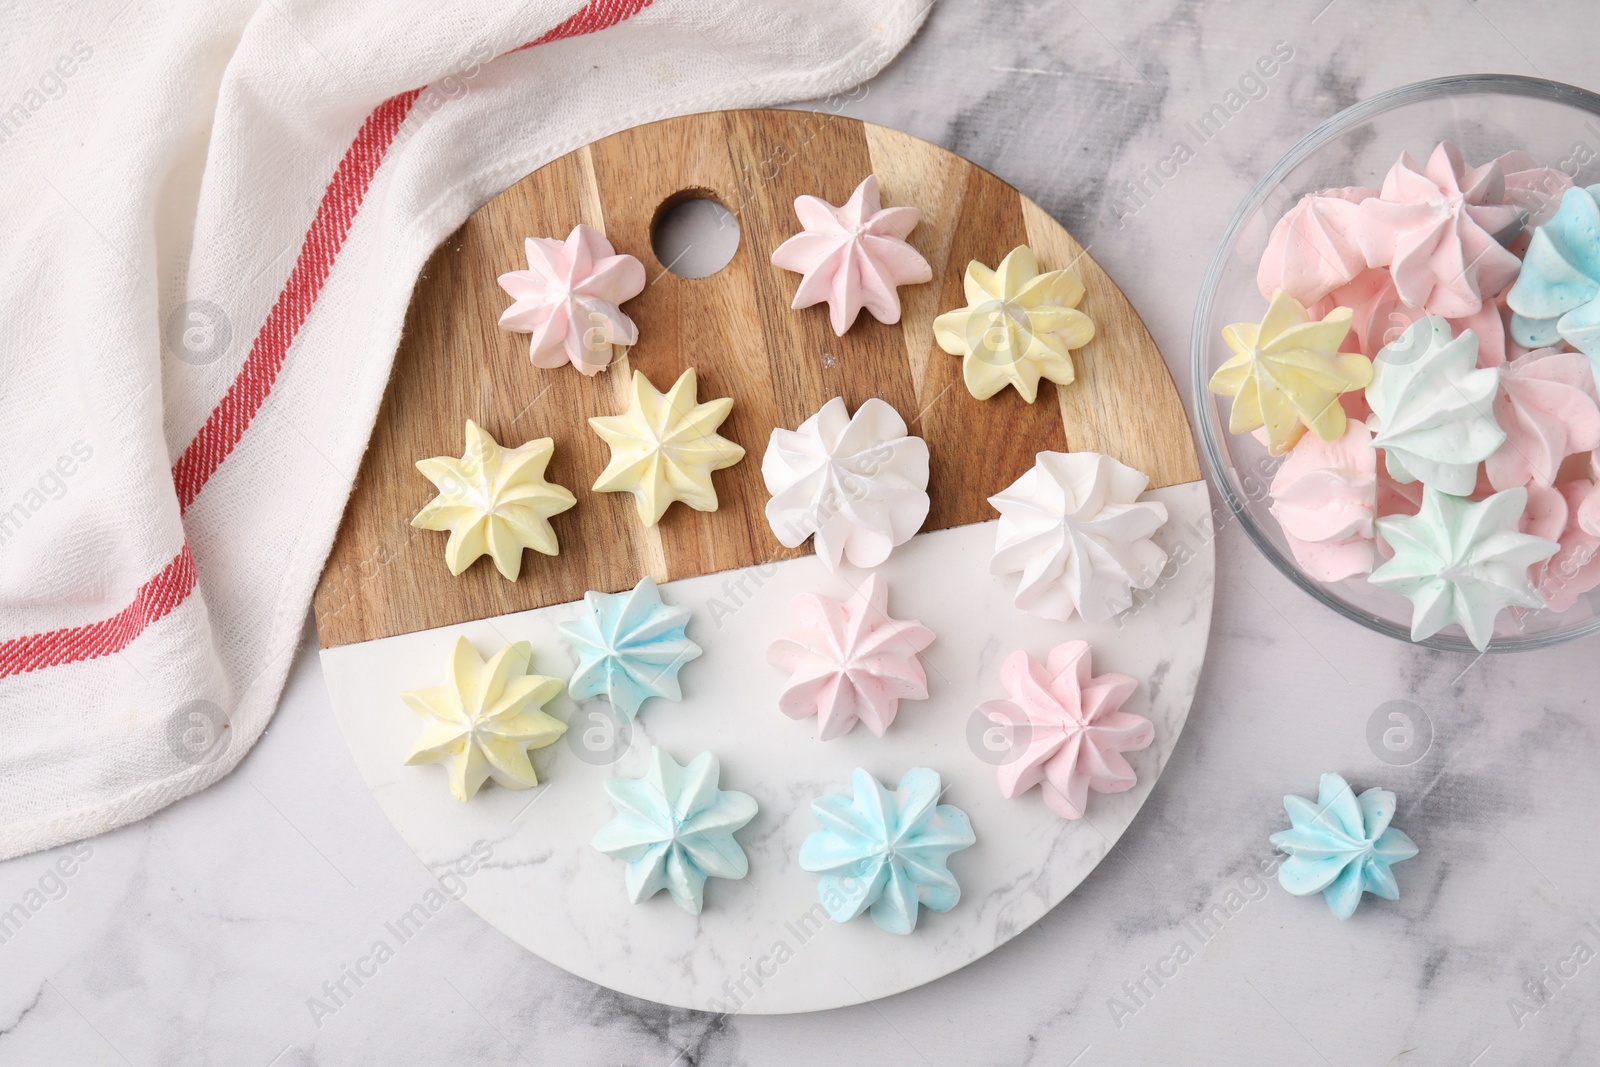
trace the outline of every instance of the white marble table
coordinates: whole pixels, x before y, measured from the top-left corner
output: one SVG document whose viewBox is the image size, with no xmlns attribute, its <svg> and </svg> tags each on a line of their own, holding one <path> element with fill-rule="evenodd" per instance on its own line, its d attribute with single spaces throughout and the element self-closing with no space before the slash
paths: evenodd
<svg viewBox="0 0 1600 1067">
<path fill-rule="evenodd" d="M 272 727 L 234 776 L 149 820 L 79 846 L 0 865 L 0 911 L 38 890 L 43 903 L 0 944 L 0 1065 L 366 1064 L 702 1064 L 925 1063 L 1395 1065 L 1593 1064 L 1600 1055 L 1600 787 L 1595 644 L 1510 659 L 1421 653 L 1345 624 L 1293 589 L 1231 527 L 1220 534 L 1213 647 L 1188 726 L 1153 796 L 1105 864 L 1033 929 L 958 974 L 887 1001 L 810 1016 L 719 1017 L 657 1007 L 586 984 L 529 954 L 450 901 L 357 983 L 345 973 L 437 884 L 395 834 L 360 781 L 330 713 L 309 636 Z M 1062 219 L 1126 288 L 1184 383 L 1193 295 L 1216 237 L 1252 178 L 1315 121 L 1368 94 L 1418 78 L 1470 71 L 1534 72 L 1600 89 L 1592 15 L 1584 3 L 1223 3 L 945 0 L 905 55 L 847 105 L 851 113 L 937 141 L 998 172 Z M 1259 873 L 1287 791 L 1311 793 L 1324 769 L 1399 792 L 1399 824 L 1423 850 L 1399 869 L 1403 896 L 1339 924 L 1318 901 L 1292 898 Z M 1169 156 L 1186 126 L 1281 40 L 1294 55 L 1166 184 L 1130 199 L 1129 185 Z M 1368 746 L 1368 719 L 1390 701 L 1410 701 L 1433 726 L 1429 751 L 1409 766 L 1389 766 Z M 313 1019 L 312 997 L 335 1008 Z"/>
</svg>

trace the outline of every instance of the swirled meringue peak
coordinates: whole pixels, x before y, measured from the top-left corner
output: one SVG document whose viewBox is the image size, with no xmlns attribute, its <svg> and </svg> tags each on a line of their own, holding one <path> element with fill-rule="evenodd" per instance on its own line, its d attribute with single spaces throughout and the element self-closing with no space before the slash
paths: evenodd
<svg viewBox="0 0 1600 1067">
<path fill-rule="evenodd" d="M 769 648 L 768 661 L 792 675 L 780 700 L 780 709 L 793 720 L 816 716 L 819 740 L 830 740 L 847 734 L 859 719 L 875 736 L 882 737 L 896 717 L 901 699 L 926 700 L 928 693 L 925 671 L 918 656 L 934 639 L 933 632 L 915 621 L 894 619 L 887 614 L 888 586 L 875 572 L 851 598 L 842 602 L 818 593 L 804 594 L 794 599 L 793 610 L 802 628 L 774 642 Z"/>
<path fill-rule="evenodd" d="M 1325 442 L 1315 435 L 1305 435 L 1279 466 L 1271 484 L 1271 512 L 1281 525 L 1295 559 L 1311 578 L 1330 582 L 1370 572 L 1375 562 L 1374 518 L 1377 501 L 1377 454 L 1366 426 L 1351 419 L 1343 436 L 1334 442 Z"/>
<path fill-rule="evenodd" d="M 1515 236 L 1526 216 L 1519 206 L 1505 203 L 1505 176 L 1498 162 L 1468 169 L 1455 145 L 1445 142 L 1438 145 L 1423 168 L 1406 152 L 1386 175 L 1380 194 L 1359 204 L 1356 235 L 1369 265 L 1390 267 L 1401 299 L 1433 316 L 1462 317 L 1478 311 L 1483 300 L 1501 291 L 1517 276 L 1520 260 L 1499 242 Z"/>
<path fill-rule="evenodd" d="M 984 703 L 979 711 L 1010 736 L 1009 757 L 997 768 L 1002 795 L 1011 799 L 1038 785 L 1047 806 L 1064 819 L 1078 819 L 1084 816 L 1089 791 L 1111 793 L 1126 791 L 1136 785 L 1137 775 L 1122 753 L 1148 748 L 1155 736 L 1150 720 L 1119 709 L 1138 687 L 1134 678 L 1119 674 L 1092 675 L 1090 646 L 1082 640 L 1066 642 L 1053 648 L 1044 665 L 1022 650 L 1014 651 L 1005 661 L 1000 675 L 1009 699 Z"/>
<path fill-rule="evenodd" d="M 499 317 L 499 326 L 514 332 L 531 334 L 530 356 L 535 367 L 557 368 L 569 362 L 583 374 L 593 376 L 611 365 L 615 345 L 633 345 L 637 340 L 637 327 L 618 305 L 642 293 L 647 280 L 642 263 L 632 255 L 618 255 L 604 235 L 581 223 L 562 241 L 550 238 L 526 238 L 525 249 L 530 268 L 500 275 L 497 282 L 515 301 Z"/>
<path fill-rule="evenodd" d="M 1563 340 L 1596 360 L 1600 360 L 1600 201 L 1600 185 L 1566 190 L 1556 215 L 1533 232 L 1521 273 L 1506 296 L 1512 311 L 1511 334 L 1514 341 L 1529 348 L 1555 346 Z"/>
<path fill-rule="evenodd" d="M 682 667 L 704 651 L 686 635 L 692 615 L 689 609 L 664 604 L 654 578 L 644 577 L 634 589 L 620 593 L 585 592 L 583 613 L 575 620 L 557 625 L 558 631 L 580 660 L 568 684 L 570 697 L 581 701 L 604 695 L 622 718 L 632 722 L 646 698 L 655 697 L 676 701 L 683 697 L 678 675 Z"/>
<path fill-rule="evenodd" d="M 748 875 L 748 858 L 733 835 L 751 821 L 759 811 L 756 801 L 746 793 L 720 789 L 720 764 L 710 752 L 703 752 L 683 767 L 660 747 L 653 747 L 647 772 L 639 778 L 613 776 L 603 783 L 616 814 L 592 839 L 595 850 L 626 862 L 625 885 L 630 900 L 637 905 L 665 888 L 678 906 L 694 916 L 702 912 L 705 883 L 709 877 L 737 880 Z"/>
<path fill-rule="evenodd" d="M 1076 307 L 1086 294 L 1079 276 L 1067 269 L 1040 273 L 1034 252 L 1026 245 L 1011 250 L 994 271 L 976 260 L 969 262 L 964 278 L 965 307 L 939 315 L 933 322 L 935 340 L 945 352 L 963 357 L 964 382 L 975 399 L 986 400 L 1010 385 L 1030 404 L 1035 401 L 1041 377 L 1065 387 L 1076 379 L 1070 351 L 1087 345 L 1095 335 L 1095 323 Z"/>
<path fill-rule="evenodd" d="M 1419 850 L 1407 835 L 1390 824 L 1397 806 L 1394 793 L 1374 787 L 1357 796 L 1344 778 L 1336 774 L 1323 774 L 1316 803 L 1293 794 L 1283 798 L 1293 828 L 1272 834 L 1269 841 L 1288 856 L 1277 872 L 1281 886 L 1297 897 L 1321 892 L 1330 909 L 1340 920 L 1349 918 L 1357 910 L 1364 891 L 1388 900 L 1399 899 L 1399 888 L 1391 866 L 1415 856 Z"/>
<path fill-rule="evenodd" d="M 1530 484 L 1528 502 L 1520 524 L 1521 532 L 1557 542 L 1560 547 L 1557 553 L 1533 568 L 1532 576 L 1536 589 L 1551 611 L 1563 613 L 1575 605 L 1579 596 L 1600 585 L 1600 537 L 1584 528 L 1580 517 L 1586 504 L 1600 501 L 1595 482 L 1579 477 L 1550 488 Z"/>
<path fill-rule="evenodd" d="M 1475 647 L 1484 650 L 1493 636 L 1495 616 L 1506 607 L 1543 608 L 1545 603 L 1530 581 L 1529 568 L 1555 554 L 1561 546 L 1555 541 L 1519 532 L 1519 524 L 1529 497 L 1526 488 L 1509 489 L 1475 502 L 1427 486 L 1417 516 L 1388 516 L 1377 519 L 1378 532 L 1394 551 L 1394 557 L 1371 573 L 1371 584 L 1400 593 L 1413 601 L 1412 641 L 1425 639 L 1452 623 L 1459 624 Z"/>
<path fill-rule="evenodd" d="M 445 763 L 450 790 L 457 800 L 468 801 L 490 777 L 503 788 L 526 789 L 539 783 L 527 751 L 548 746 L 564 735 L 566 724 L 542 711 L 542 707 L 562 691 L 561 681 L 530 672 L 532 649 L 527 641 L 503 647 L 485 662 L 465 636 L 458 637 L 452 649 L 449 684 L 400 694 L 403 701 L 427 721 L 423 732 L 405 758 L 405 766 Z"/>
<path fill-rule="evenodd" d="M 1365 387 L 1372 377 L 1372 364 L 1364 355 L 1339 351 L 1350 330 L 1351 312 L 1337 307 L 1320 321 L 1311 320 L 1301 302 L 1280 289 L 1274 296 L 1260 324 L 1236 323 L 1223 328 L 1223 337 L 1234 355 L 1220 366 L 1209 381 L 1210 392 L 1234 398 L 1229 417 L 1229 431 L 1241 434 L 1265 427 L 1269 452 L 1277 456 L 1289 451 L 1308 427 L 1325 440 L 1336 440 L 1345 432 L 1346 414 L 1338 399 L 1340 394 Z"/>
<path fill-rule="evenodd" d="M 450 532 L 444 556 L 451 575 L 459 575 L 482 555 L 489 554 L 502 576 L 513 582 L 519 577 L 524 547 L 549 556 L 559 554 L 558 539 L 548 519 L 573 507 L 577 500 L 569 490 L 544 478 L 554 447 L 552 438 L 541 438 L 507 449 L 470 419 L 464 427 L 465 451 L 461 457 L 434 457 L 418 461 L 417 468 L 439 492 L 410 522 L 415 528 Z"/>
<path fill-rule="evenodd" d="M 924 523 L 931 504 L 927 493 L 929 453 L 925 440 L 908 434 L 906 423 L 889 403 L 870 397 L 851 417 L 842 398 L 835 397 L 793 431 L 774 428 L 762 464 L 762 476 L 772 497 L 765 508 L 769 523 L 780 543 L 793 549 L 814 535 L 816 555 L 835 571 L 843 558 L 856 567 L 869 568 L 883 563 L 895 547 L 909 540 Z"/>
<path fill-rule="evenodd" d="M 1440 317 L 1418 319 L 1400 338 L 1380 351 L 1366 395 L 1373 413 L 1368 420 L 1377 448 L 1384 450 L 1388 473 L 1398 482 L 1422 481 L 1426 485 L 1457 496 L 1471 495 L 1477 480 L 1478 464 L 1494 453 L 1507 438 L 1495 421 L 1493 402 L 1499 380 L 1499 369 L 1477 367 L 1477 337 L 1469 330 L 1454 338 L 1447 322 Z"/>
<path fill-rule="evenodd" d="M 1378 190 L 1367 188 L 1341 188 L 1306 194 L 1274 225 L 1256 277 L 1263 298 L 1270 299 L 1280 288 L 1305 305 L 1312 305 L 1335 289 L 1352 281 L 1368 267 L 1356 237 L 1357 204 L 1378 194 Z"/>
<path fill-rule="evenodd" d="M 1000 512 L 991 574 L 1022 573 L 1015 598 L 1016 606 L 1039 617 L 1064 621 L 1076 613 L 1089 622 L 1106 621 L 1131 606 L 1133 591 L 1152 587 L 1166 564 L 1168 554 L 1149 538 L 1168 520 L 1164 503 L 1137 500 L 1148 484 L 1148 476 L 1109 457 L 1093 452 L 1068 453 L 1040 452 L 1033 467 L 988 502 Z"/>
<path fill-rule="evenodd" d="M 1531 483 L 1547 488 L 1553 485 L 1565 457 L 1600 447 L 1600 399 L 1587 357 L 1578 353 L 1539 349 L 1516 358 L 1500 367 L 1499 389 L 1494 402 L 1495 419 L 1506 435 L 1505 443 L 1485 461 L 1488 480 L 1497 491 Z"/>
<path fill-rule="evenodd" d="M 858 767 L 852 775 L 853 796 L 830 794 L 813 801 L 812 812 L 823 828 L 806 837 L 797 861 L 803 870 L 819 874 L 818 897 L 830 918 L 843 924 L 867 912 L 875 924 L 889 933 L 908 935 L 915 929 L 921 908 L 947 913 L 959 902 L 960 886 L 948 868 L 949 855 L 974 845 L 976 838 L 967 815 L 954 805 L 936 804 L 943 791 L 939 774 L 925 767 L 908 770 L 895 790 L 886 789 L 872 774 Z"/>
<path fill-rule="evenodd" d="M 595 492 L 625 492 L 633 494 L 640 519 L 647 526 L 655 526 L 674 500 L 700 511 L 716 511 L 719 505 L 710 474 L 740 462 L 745 449 L 715 432 L 732 411 L 733 399 L 720 398 L 704 403 L 697 402 L 697 373 L 689 367 L 665 394 L 658 392 L 642 372 L 635 370 L 630 385 L 630 408 L 620 415 L 589 418 L 590 427 L 610 447 L 611 460 L 592 486 Z"/>
<path fill-rule="evenodd" d="M 803 274 L 791 307 L 798 310 L 825 301 L 829 304 L 830 322 L 836 335 L 843 336 L 864 308 L 886 325 L 899 322 L 901 312 L 897 286 L 929 282 L 933 276 L 929 263 L 904 239 L 922 218 L 919 208 L 908 206 L 881 208 L 877 176 L 868 174 L 841 208 L 816 197 L 803 194 L 793 202 L 804 232 L 790 237 L 771 254 L 773 265 Z"/>
<path fill-rule="evenodd" d="M 1424 316 L 1422 309 L 1410 307 L 1400 298 L 1388 268 L 1369 268 L 1350 282 L 1332 291 L 1307 312 L 1314 317 L 1325 316 L 1336 307 L 1350 308 L 1352 315 L 1351 329 L 1359 350 L 1369 357 L 1375 357 L 1383 347 L 1396 341 L 1408 327 Z M 1497 300 L 1486 299 L 1476 313 L 1464 317 L 1447 319 L 1455 335 L 1470 328 L 1479 340 L 1478 365 L 1487 367 L 1497 366 L 1506 360 L 1505 327 Z"/>
</svg>

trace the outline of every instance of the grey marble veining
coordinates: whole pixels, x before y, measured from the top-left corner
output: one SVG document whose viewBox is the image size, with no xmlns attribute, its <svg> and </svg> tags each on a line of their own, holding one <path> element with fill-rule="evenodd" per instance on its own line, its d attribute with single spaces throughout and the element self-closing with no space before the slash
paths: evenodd
<svg viewBox="0 0 1600 1067">
<path fill-rule="evenodd" d="M 1600 859 L 1600 738 L 1593 698 L 1600 669 L 1593 643 L 1505 659 L 1421 652 L 1344 624 L 1282 580 L 1233 527 L 1218 537 L 1216 610 L 1209 658 L 1184 736 L 1151 799 L 1105 862 L 1064 902 L 1012 942 L 944 980 L 868 1006 L 794 1017 L 720 1017 L 658 1007 L 587 984 L 531 956 L 453 901 L 438 911 L 316 1026 L 307 1006 L 438 884 L 393 832 L 360 779 L 329 711 L 312 645 L 299 656 L 278 718 L 231 778 L 147 821 L 93 841 L 67 877 L 49 871 L 70 849 L 0 865 L 0 908 L 40 900 L 0 947 L 0 1065 L 441 1063 L 706 1064 L 921 1063 L 1391 1065 L 1591 1064 L 1600 1058 Z M 1533 72 L 1599 89 L 1591 14 L 1582 3 L 1392 3 L 984 2 L 945 0 L 907 51 L 845 110 L 947 144 L 1016 184 L 1058 216 L 1126 288 L 1187 390 L 1188 329 L 1201 273 L 1233 207 L 1257 175 L 1309 127 L 1354 100 L 1411 80 L 1467 71 Z M 1312 793 L 1322 770 L 1399 793 L 1397 820 L 1423 851 L 1398 869 L 1402 900 L 1367 904 L 1346 924 L 1259 876 L 1286 792 Z M 1278 40 L 1295 50 L 1265 87 L 1130 215 L 1114 201 Z M 1426 753 L 1404 767 L 1383 762 L 1367 739 L 1370 719 L 1395 700 L 1432 733 Z"/>
</svg>

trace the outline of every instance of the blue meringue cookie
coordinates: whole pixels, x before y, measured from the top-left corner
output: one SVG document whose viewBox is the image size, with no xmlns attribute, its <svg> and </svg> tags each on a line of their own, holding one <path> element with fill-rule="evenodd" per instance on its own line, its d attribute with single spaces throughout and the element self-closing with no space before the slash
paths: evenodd
<svg viewBox="0 0 1600 1067">
<path fill-rule="evenodd" d="M 808 836 L 799 853 L 800 868 L 819 874 L 819 900 L 834 922 L 848 922 L 867 910 L 876 925 L 895 934 L 909 934 L 915 929 L 920 905 L 939 912 L 949 911 L 959 901 L 960 887 L 946 865 L 950 854 L 973 845 L 976 839 L 966 814 L 954 806 L 936 804 L 942 790 L 939 773 L 922 767 L 907 771 L 894 791 L 887 790 L 869 772 L 858 768 L 853 775 L 854 796 L 826 795 L 813 802 L 812 812 L 824 828 Z"/>
<path fill-rule="evenodd" d="M 1557 213 L 1533 233 L 1521 271 L 1506 296 L 1513 313 L 1510 330 L 1511 338 L 1528 349 L 1557 346 L 1564 340 L 1593 359 L 1600 358 L 1600 201 L 1600 185 L 1566 190 Z"/>
<path fill-rule="evenodd" d="M 646 577 L 631 591 L 613 594 L 590 591 L 585 594 L 586 611 L 578 620 L 558 625 L 557 629 L 579 657 L 579 664 L 568 685 L 569 696 L 579 701 L 604 695 L 620 715 L 631 722 L 645 699 L 655 696 L 679 701 L 682 695 L 677 673 L 684 664 L 702 655 L 702 649 L 685 635 L 691 611 L 664 604 L 654 579 Z"/>
<path fill-rule="evenodd" d="M 638 778 L 614 776 L 604 784 L 617 814 L 595 835 L 592 845 L 601 852 L 627 862 L 625 881 L 630 901 L 639 903 L 665 888 L 679 906 L 691 914 L 701 913 L 706 878 L 743 879 L 748 872 L 748 858 L 732 835 L 752 820 L 759 809 L 754 799 L 743 792 L 719 790 L 720 765 L 711 753 L 702 753 L 682 768 L 662 748 L 654 747 L 646 774 Z"/>
<path fill-rule="evenodd" d="M 1347 920 L 1356 910 L 1364 891 L 1389 900 L 1399 899 L 1399 890 L 1391 865 L 1414 857 L 1419 849 L 1404 832 L 1389 825 L 1395 812 L 1396 798 L 1392 792 L 1374 787 L 1357 796 L 1339 774 L 1323 774 L 1316 803 L 1292 794 L 1283 799 L 1293 828 L 1270 835 L 1271 843 L 1289 856 L 1278 870 L 1280 884 L 1292 895 L 1306 895 L 1320 891 L 1334 915 Z"/>
</svg>

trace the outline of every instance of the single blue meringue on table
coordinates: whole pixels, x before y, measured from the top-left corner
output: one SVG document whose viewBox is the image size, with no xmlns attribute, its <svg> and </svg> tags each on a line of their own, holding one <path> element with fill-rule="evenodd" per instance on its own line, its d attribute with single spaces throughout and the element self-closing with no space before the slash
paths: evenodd
<svg viewBox="0 0 1600 1067">
<path fill-rule="evenodd" d="M 916 927 L 920 906 L 939 912 L 949 911 L 959 900 L 960 888 L 947 866 L 949 856 L 976 843 L 968 816 L 955 806 L 936 804 L 942 790 L 939 773 L 923 767 L 906 771 L 897 788 L 891 792 L 866 770 L 857 768 L 853 775 L 853 796 L 827 794 L 812 803 L 812 812 L 824 828 L 808 836 L 799 853 L 800 868 L 820 875 L 817 894 L 824 909 L 835 922 L 848 922 L 866 911 L 880 928 L 896 934 L 910 934 Z"/>
<path fill-rule="evenodd" d="M 691 612 L 686 608 L 667 606 L 662 600 L 655 580 L 646 576 L 632 591 L 610 594 L 592 591 L 585 593 L 585 612 L 574 622 L 558 624 L 557 629 L 579 657 L 579 664 L 567 687 L 572 699 L 580 701 L 604 695 L 625 720 L 632 721 L 644 700 L 654 696 L 680 701 L 682 694 L 678 673 L 682 665 L 702 655 L 702 649 L 685 635 Z"/>
<path fill-rule="evenodd" d="M 1541 609 L 1546 605 L 1529 577 L 1529 567 L 1553 556 L 1560 549 L 1559 543 L 1519 531 L 1527 500 L 1526 487 L 1504 490 L 1476 503 L 1426 486 L 1420 511 L 1414 516 L 1393 515 L 1377 519 L 1377 532 L 1394 551 L 1393 557 L 1370 574 L 1370 584 L 1402 594 L 1413 601 L 1412 641 L 1424 640 L 1452 622 L 1460 625 L 1473 645 L 1482 652 L 1492 638 L 1495 616 L 1507 606 Z"/>
<path fill-rule="evenodd" d="M 1392 901 L 1399 898 L 1399 889 L 1391 865 L 1417 856 L 1418 848 L 1406 834 L 1390 825 L 1396 809 L 1395 793 L 1374 787 L 1357 796 L 1343 777 L 1332 773 L 1321 775 L 1317 802 L 1291 794 L 1283 800 L 1293 828 L 1271 834 L 1270 843 L 1289 856 L 1278 870 L 1280 885 L 1294 896 L 1321 892 L 1330 909 L 1342 920 L 1355 913 L 1364 891 Z"/>
<path fill-rule="evenodd" d="M 754 799 L 745 793 L 719 789 L 720 767 L 712 753 L 702 753 L 683 768 L 659 746 L 651 749 L 649 769 L 639 779 L 616 775 L 604 783 L 616 814 L 595 836 L 592 843 L 596 850 L 627 862 L 625 881 L 629 899 L 636 905 L 665 888 L 680 907 L 691 914 L 701 913 L 706 878 L 742 879 L 748 874 L 748 858 L 732 835 L 751 821 L 759 809 Z"/>
</svg>

